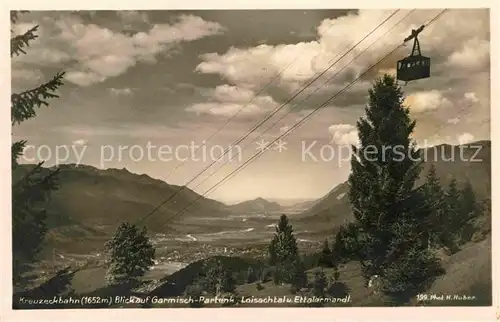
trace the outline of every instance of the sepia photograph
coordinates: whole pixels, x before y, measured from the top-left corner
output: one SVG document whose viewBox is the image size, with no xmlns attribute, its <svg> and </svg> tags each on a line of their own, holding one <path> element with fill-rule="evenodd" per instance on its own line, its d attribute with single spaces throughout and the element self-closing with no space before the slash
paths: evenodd
<svg viewBox="0 0 500 322">
<path fill-rule="evenodd" d="M 492 233 L 491 111 L 490 8 L 378 9 L 152 10 L 19 10 L 10 12 L 11 124 L 11 262 L 12 310 L 222 308 L 251 308 L 422 307 L 489 307 L 493 306 Z"/>
</svg>

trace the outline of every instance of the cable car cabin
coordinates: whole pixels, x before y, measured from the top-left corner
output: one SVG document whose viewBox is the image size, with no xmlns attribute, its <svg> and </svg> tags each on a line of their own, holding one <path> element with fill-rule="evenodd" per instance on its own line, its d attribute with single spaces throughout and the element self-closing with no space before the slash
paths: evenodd
<svg viewBox="0 0 500 322">
<path fill-rule="evenodd" d="M 420 44 L 418 38 L 418 34 L 424 29 L 423 25 L 416 30 L 412 30 L 411 35 L 404 39 L 404 43 L 413 39 L 414 41 L 411 55 L 403 59 L 398 61 L 397 66 L 397 79 L 407 82 L 420 79 L 429 78 L 430 76 L 430 58 L 421 55 Z"/>
<path fill-rule="evenodd" d="M 398 61 L 397 66 L 397 79 L 407 82 L 411 81 L 430 77 L 430 58 L 419 55 L 412 55 Z"/>
</svg>

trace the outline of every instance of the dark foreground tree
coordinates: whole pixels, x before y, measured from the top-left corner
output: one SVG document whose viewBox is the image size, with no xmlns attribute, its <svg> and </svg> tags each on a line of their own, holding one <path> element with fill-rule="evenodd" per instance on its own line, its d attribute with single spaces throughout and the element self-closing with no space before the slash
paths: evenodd
<svg viewBox="0 0 500 322">
<path fill-rule="evenodd" d="M 306 287 L 308 283 L 308 279 L 306 271 L 304 265 L 303 261 L 297 256 L 296 260 L 289 265 L 289 273 L 284 275 L 285 282 L 289 282 L 293 291 L 297 291 L 304 287 Z"/>
<path fill-rule="evenodd" d="M 147 272 L 154 264 L 155 250 L 150 241 L 148 236 L 146 226 L 141 230 L 135 225 L 127 223 L 122 223 L 118 228 L 113 238 L 104 245 L 109 255 L 109 266 L 106 278 L 109 284 L 122 284 L 135 282 Z"/>
<path fill-rule="evenodd" d="M 359 258 L 358 253 L 358 244 L 357 240 L 358 236 L 358 229 L 355 223 L 348 223 L 350 224 L 340 226 L 340 228 L 335 238 L 335 242 L 332 248 L 332 255 L 336 263 L 342 263 Z"/>
<path fill-rule="evenodd" d="M 318 262 L 318 266 L 323 267 L 332 267 L 333 263 L 332 252 L 329 246 L 328 241 L 329 240 L 325 239 L 323 246 Z"/>
<path fill-rule="evenodd" d="M 220 260 L 216 259 L 213 259 L 206 262 L 204 266 L 205 276 L 202 280 L 203 290 L 212 295 L 217 296 L 223 293 L 233 293 L 236 288 L 236 281 L 231 271 L 225 268 Z"/>
<path fill-rule="evenodd" d="M 312 284 L 312 288 L 310 292 L 310 296 L 312 299 L 317 298 L 317 299 L 318 300 L 308 304 L 308 306 L 313 307 L 320 307 L 324 306 L 324 302 L 318 299 L 322 299 L 326 298 L 327 291 L 328 287 L 328 281 L 325 274 L 323 270 L 319 270 L 315 272 L 314 277 Z"/>
<path fill-rule="evenodd" d="M 247 270 L 246 277 L 246 283 L 255 283 L 253 282 L 257 281 L 257 274 L 255 270 L 250 265 Z"/>
<path fill-rule="evenodd" d="M 18 160 L 22 155 L 27 142 L 23 140 L 13 143 L 11 148 L 12 158 L 12 253 L 13 285 L 15 289 L 25 289 L 27 280 L 23 275 L 31 270 L 42 247 L 46 232 L 46 209 L 50 192 L 57 188 L 57 170 L 51 171 L 42 168 L 43 162 L 33 166 L 29 170 L 19 166 Z M 48 106 L 48 99 L 59 97 L 54 93 L 62 84 L 64 73 L 59 73 L 52 80 L 35 88 L 11 94 L 11 121 L 13 126 L 36 116 L 37 109 L 43 106 Z M 38 25 L 21 34 L 11 36 L 11 58 L 24 54 L 31 41 L 37 38 Z M 11 23 L 16 24 L 19 12 L 11 11 Z"/>
<path fill-rule="evenodd" d="M 447 206 L 445 197 L 445 193 L 441 185 L 439 177 L 437 176 L 435 168 L 433 164 L 427 173 L 424 188 L 425 199 L 427 200 L 431 212 L 428 218 L 429 240 L 429 246 L 432 248 L 445 247 L 449 249 L 454 249 L 453 239 L 451 235 L 449 217 L 447 210 Z"/>
<path fill-rule="evenodd" d="M 379 275 L 383 283 L 384 293 L 390 297 L 394 304 L 404 303 L 417 293 L 426 288 L 442 271 L 439 261 L 428 249 L 428 219 L 431 213 L 421 188 L 415 188 L 415 182 L 421 172 L 421 163 L 419 153 L 410 137 L 416 124 L 409 116 L 409 109 L 403 106 L 403 93 L 392 76 L 386 75 L 376 80 L 369 92 L 369 101 L 366 111 L 366 118 L 361 118 L 357 124 L 360 143 L 360 147 L 353 147 L 353 156 L 351 160 L 352 171 L 349 177 L 349 197 L 357 228 L 357 250 L 366 281 L 373 275 Z"/>
<path fill-rule="evenodd" d="M 298 249 L 292 226 L 288 221 L 287 215 L 282 214 L 276 228 L 276 232 L 269 246 L 269 252 L 270 264 L 276 266 L 274 277 L 274 281 L 277 283 L 286 282 L 290 282 L 290 276 L 291 268 L 298 259 Z"/>
<path fill-rule="evenodd" d="M 188 303 L 189 307 L 195 308 L 199 308 L 203 307 L 203 299 L 202 294 L 203 296 L 203 290 L 201 285 L 197 284 L 192 284 L 194 285 L 189 285 L 186 287 L 185 294 L 190 302 Z"/>
<path fill-rule="evenodd" d="M 449 183 L 445 195 L 445 215 L 446 217 L 443 226 L 448 227 L 449 234 L 448 239 L 449 250 L 453 253 L 457 252 L 459 249 L 459 239 L 461 224 L 461 199 L 461 195 L 457 180 L 454 177 Z"/>
<path fill-rule="evenodd" d="M 461 198 L 460 203 L 460 218 L 457 223 L 460 227 L 459 232 L 459 236 L 458 240 L 461 245 L 471 240 L 473 235 L 477 229 L 475 221 L 483 212 L 482 205 L 478 202 L 477 198 L 470 181 L 466 181 L 462 190 L 460 194 Z"/>
</svg>

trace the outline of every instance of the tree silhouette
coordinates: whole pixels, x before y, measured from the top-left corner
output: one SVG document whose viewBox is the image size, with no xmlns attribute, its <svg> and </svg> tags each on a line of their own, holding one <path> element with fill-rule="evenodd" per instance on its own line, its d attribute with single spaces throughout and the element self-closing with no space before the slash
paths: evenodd
<svg viewBox="0 0 500 322">
<path fill-rule="evenodd" d="M 57 176 L 58 170 L 51 171 L 42 168 L 43 161 L 29 168 L 20 166 L 18 160 L 22 155 L 27 142 L 22 140 L 13 143 L 11 148 L 12 160 L 12 251 L 13 284 L 16 289 L 25 288 L 27 279 L 23 277 L 25 273 L 31 270 L 41 249 L 47 229 L 46 224 L 46 208 L 50 192 L 57 189 Z M 59 97 L 54 93 L 63 83 L 64 73 L 58 73 L 49 81 L 35 88 L 11 94 L 11 119 L 12 127 L 36 116 L 37 109 L 43 106 L 48 106 L 48 100 Z M 27 48 L 33 40 L 37 39 L 38 25 L 21 34 L 11 36 L 11 57 L 27 54 Z M 21 12 L 11 11 L 11 25 L 16 23 Z"/>
<path fill-rule="evenodd" d="M 293 229 L 288 220 L 287 216 L 282 214 L 276 228 L 276 232 L 269 246 L 269 253 L 270 263 L 276 266 L 274 279 L 276 283 L 285 282 L 290 282 L 291 276 L 290 277 L 291 268 L 298 259 L 298 249 L 295 237 L 293 233 Z"/>
<path fill-rule="evenodd" d="M 448 220 L 448 215 L 446 209 L 445 193 L 441 185 L 439 177 L 437 176 L 435 168 L 433 164 L 426 175 L 426 181 L 424 187 L 424 191 L 425 197 L 429 205 L 431 211 L 428 218 L 429 246 L 432 247 L 438 247 L 443 246 L 450 247 L 451 243 L 449 227 L 447 220 Z"/>
<path fill-rule="evenodd" d="M 139 277 L 143 276 L 154 264 L 155 250 L 150 241 L 147 235 L 147 230 L 145 226 L 141 231 L 137 226 L 125 222 L 119 226 L 113 238 L 106 243 L 105 247 L 110 257 L 109 266 L 107 274 L 107 281 L 111 284 L 119 284 L 132 283 L 137 281 Z"/>
<path fill-rule="evenodd" d="M 325 239 L 323 246 L 318 262 L 319 266 L 324 267 L 332 267 L 333 262 L 332 253 L 329 246 L 328 241 L 329 240 Z"/>
<path fill-rule="evenodd" d="M 351 161 L 351 173 L 349 177 L 349 197 L 357 228 L 357 250 L 365 279 L 369 280 L 372 275 L 380 275 L 384 285 L 384 291 L 397 305 L 406 302 L 416 293 L 425 288 L 441 271 L 437 258 L 429 251 L 427 247 L 430 209 L 420 188 L 415 188 L 415 182 L 421 172 L 421 161 L 417 161 L 420 156 L 411 137 L 416 122 L 409 118 L 409 109 L 403 106 L 403 94 L 394 77 L 386 74 L 374 82 L 373 88 L 369 90 L 369 102 L 366 108 L 366 118 L 361 118 L 357 124 L 360 143 L 359 147 L 353 147 L 353 157 Z"/>
</svg>

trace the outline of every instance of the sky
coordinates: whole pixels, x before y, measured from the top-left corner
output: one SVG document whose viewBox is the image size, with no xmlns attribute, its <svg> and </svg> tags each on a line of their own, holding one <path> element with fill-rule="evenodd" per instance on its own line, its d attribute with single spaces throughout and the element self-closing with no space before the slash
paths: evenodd
<svg viewBox="0 0 500 322">
<path fill-rule="evenodd" d="M 119 168 L 188 187 L 212 199 L 233 202 L 260 197 L 278 199 L 314 199 L 323 196 L 335 186 L 345 181 L 349 173 L 349 146 L 357 142 L 356 120 L 365 115 L 368 91 L 375 79 L 385 73 L 394 74 L 397 61 L 410 54 L 412 44 L 403 47 L 366 73 L 367 69 L 403 42 L 410 32 L 434 18 L 441 10 L 354 10 L 345 10 L 93 11 L 46 11 L 23 14 L 12 28 L 12 34 L 19 34 L 38 24 L 38 37 L 27 50 L 27 54 L 12 58 L 12 90 L 17 92 L 29 89 L 49 80 L 59 71 L 65 71 L 65 84 L 57 91 L 60 97 L 38 111 L 36 117 L 13 127 L 13 140 L 27 140 L 29 145 L 21 162 L 30 163 L 46 159 L 46 165 L 65 163 L 87 164 L 100 168 Z M 413 137 L 419 145 L 458 144 L 490 138 L 490 52 L 489 11 L 485 9 L 451 9 L 422 31 L 419 38 L 423 55 L 431 58 L 431 77 L 402 86 L 412 118 L 417 122 Z M 261 151 L 267 149 L 227 181 L 220 181 Z M 315 82 L 310 80 L 323 73 Z M 269 145 L 285 133 L 282 139 Z M 293 127 L 306 117 L 300 126 Z"/>
</svg>

